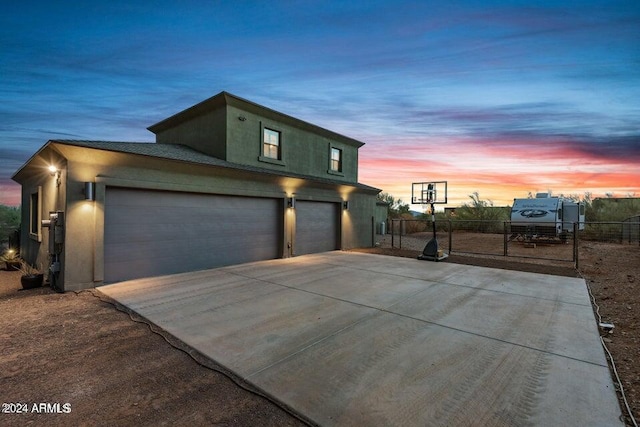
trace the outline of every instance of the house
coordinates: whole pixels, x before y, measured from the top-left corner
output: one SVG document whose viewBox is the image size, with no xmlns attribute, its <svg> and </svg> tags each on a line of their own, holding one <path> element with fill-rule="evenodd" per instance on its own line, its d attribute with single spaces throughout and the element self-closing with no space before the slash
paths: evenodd
<svg viewBox="0 0 640 427">
<path fill-rule="evenodd" d="M 221 91 L 221 93 L 147 128 L 156 135 L 156 143 L 50 140 L 14 174 L 13 179 L 22 186 L 22 224 L 21 254 L 27 261 L 49 267 L 51 284 L 60 291 L 77 290 L 130 279 L 199 270 L 253 261 L 288 257 L 333 250 L 374 245 L 376 196 L 380 190 L 358 183 L 358 150 L 364 143 Z"/>
</svg>

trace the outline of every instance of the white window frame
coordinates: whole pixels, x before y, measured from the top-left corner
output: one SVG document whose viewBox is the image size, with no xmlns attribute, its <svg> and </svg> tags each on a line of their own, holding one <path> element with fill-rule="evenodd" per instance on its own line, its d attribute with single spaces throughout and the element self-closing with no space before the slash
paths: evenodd
<svg viewBox="0 0 640 427">
<path fill-rule="evenodd" d="M 286 166 L 284 160 L 283 133 L 281 129 L 268 123 L 267 124 L 260 122 L 260 150 L 258 158 L 259 161 L 280 166 Z M 277 144 L 269 144 L 267 140 L 267 134 L 277 135 Z M 273 151 L 277 148 L 277 157 L 275 157 Z"/>
<path fill-rule="evenodd" d="M 262 156 L 271 159 L 277 160 L 281 160 L 281 132 L 275 130 L 268 127 L 263 127 L 263 133 Z"/>
<path fill-rule="evenodd" d="M 344 151 L 340 148 L 334 146 L 330 146 L 329 155 L 329 172 L 335 174 L 343 174 Z M 337 153 L 338 159 L 334 158 L 334 153 Z"/>
<path fill-rule="evenodd" d="M 41 242 L 42 238 L 42 194 L 42 187 L 38 185 L 36 191 L 30 193 L 29 198 L 29 237 L 34 240 Z M 34 199 L 35 203 L 36 206 L 34 206 Z"/>
</svg>

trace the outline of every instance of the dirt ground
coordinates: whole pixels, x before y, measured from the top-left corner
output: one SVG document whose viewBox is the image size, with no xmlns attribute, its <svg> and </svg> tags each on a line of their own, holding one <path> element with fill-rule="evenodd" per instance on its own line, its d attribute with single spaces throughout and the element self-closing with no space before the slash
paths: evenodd
<svg viewBox="0 0 640 427">
<path fill-rule="evenodd" d="M 133 321 L 129 315 L 102 301 L 89 292 L 58 294 L 45 287 L 32 290 L 20 290 L 19 273 L 0 270 L 0 395 L 1 399 L 0 426 L 42 425 L 232 425 L 291 426 L 305 424 L 270 401 L 238 385 L 226 376 L 199 364 L 185 352 L 169 345 L 163 337 L 152 332 L 146 324 Z M 580 245 L 580 268 L 577 272 L 570 263 L 524 262 L 516 258 L 498 258 L 452 255 L 445 261 L 493 267 L 571 276 L 583 276 L 591 287 L 604 322 L 616 325 L 612 333 L 602 333 L 612 354 L 630 406 L 636 419 L 640 413 L 640 247 L 624 245 L 585 242 Z M 397 256 L 417 257 L 420 249 L 391 249 L 383 242 L 382 246 L 362 251 Z"/>
<path fill-rule="evenodd" d="M 134 425 L 139 426 L 183 425 L 262 426 L 296 426 L 305 424 L 268 400 L 242 388 L 222 374 L 202 366 L 184 352 L 169 345 L 161 336 L 151 332 L 146 324 L 133 321 L 129 315 L 102 301 L 89 292 L 59 294 L 46 287 L 21 291 L 19 272 L 0 270 L 0 426 Z"/>
</svg>

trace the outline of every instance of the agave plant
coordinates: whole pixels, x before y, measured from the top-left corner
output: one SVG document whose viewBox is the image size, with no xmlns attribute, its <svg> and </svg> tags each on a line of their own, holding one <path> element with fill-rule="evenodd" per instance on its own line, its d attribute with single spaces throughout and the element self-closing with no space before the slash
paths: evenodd
<svg viewBox="0 0 640 427">
<path fill-rule="evenodd" d="M 5 252 L 1 255 L 0 256 L 0 262 L 19 262 L 20 258 L 16 250 L 10 248 L 10 249 L 5 250 Z"/>
<path fill-rule="evenodd" d="M 9 248 L 0 256 L 0 262 L 4 262 L 7 270 L 18 270 L 20 266 L 21 260 L 16 250 Z"/>
<path fill-rule="evenodd" d="M 25 261 L 21 261 L 19 269 L 23 276 L 36 276 L 42 274 L 43 274 L 41 269 L 37 266 L 33 266 Z"/>
</svg>

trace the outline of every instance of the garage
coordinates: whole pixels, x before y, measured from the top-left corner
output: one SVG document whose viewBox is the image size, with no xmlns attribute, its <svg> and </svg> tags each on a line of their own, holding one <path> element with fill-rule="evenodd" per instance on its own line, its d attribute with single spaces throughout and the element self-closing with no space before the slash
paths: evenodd
<svg viewBox="0 0 640 427">
<path fill-rule="evenodd" d="M 339 204 L 333 203 L 314 201 L 297 201 L 295 209 L 296 219 L 295 248 L 294 246 L 295 255 L 301 255 L 335 250 L 340 249 Z"/>
<path fill-rule="evenodd" d="M 109 283 L 137 278 L 177 273 L 282 257 L 282 201 L 278 199 L 245 197 L 107 187 L 105 198 L 104 227 L 104 282 Z"/>
</svg>

